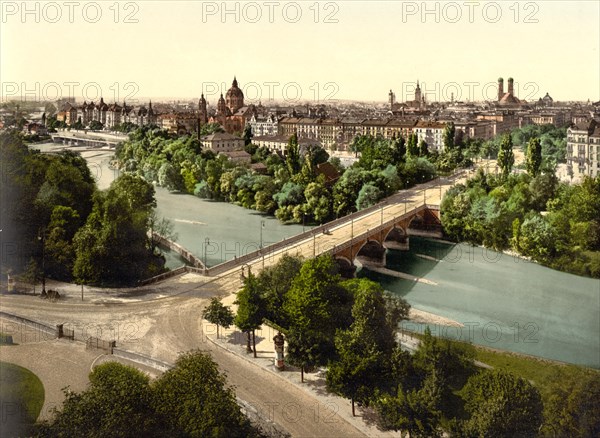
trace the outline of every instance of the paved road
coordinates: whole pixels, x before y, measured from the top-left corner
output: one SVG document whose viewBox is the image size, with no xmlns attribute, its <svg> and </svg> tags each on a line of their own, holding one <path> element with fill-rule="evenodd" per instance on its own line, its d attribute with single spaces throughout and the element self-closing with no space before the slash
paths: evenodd
<svg viewBox="0 0 600 438">
<path fill-rule="evenodd" d="M 67 297 L 64 302 L 49 303 L 32 296 L 9 295 L 0 297 L 0 310 L 52 324 L 64 323 L 75 328 L 77 338 L 85 332 L 89 335 L 99 335 L 105 339 L 116 338 L 119 347 L 139 352 L 167 362 L 174 362 L 179 353 L 196 348 L 208 351 L 227 375 L 228 383 L 234 387 L 238 397 L 250 403 L 284 427 L 294 436 L 305 437 L 321 436 L 334 437 L 364 436 L 361 432 L 326 407 L 319 409 L 317 401 L 308 394 L 261 369 L 227 352 L 207 341 L 202 332 L 201 311 L 208 301 L 208 297 L 222 294 L 214 283 L 206 283 L 200 276 L 189 275 L 175 278 L 160 285 L 161 290 L 171 290 L 175 296 L 143 301 L 133 301 L 121 298 L 119 303 L 115 297 L 104 303 L 93 302 L 97 297 L 87 295 L 83 304 L 77 301 L 79 290 L 75 287 L 61 289 Z M 55 380 L 69 382 L 72 377 L 70 368 L 56 368 Z M 81 373 L 87 376 L 88 361 L 84 361 Z M 34 360 L 30 357 L 24 363 Z"/>
</svg>

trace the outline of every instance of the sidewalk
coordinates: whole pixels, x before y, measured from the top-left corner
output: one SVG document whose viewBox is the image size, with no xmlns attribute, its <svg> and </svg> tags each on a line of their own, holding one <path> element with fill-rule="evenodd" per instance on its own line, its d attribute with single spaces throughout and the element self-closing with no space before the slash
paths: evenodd
<svg viewBox="0 0 600 438">
<path fill-rule="evenodd" d="M 361 432 L 370 437 L 397 437 L 400 433 L 391 431 L 385 432 L 378 429 L 374 422 L 376 417 L 373 410 L 356 405 L 356 417 L 352 416 L 351 401 L 327 392 L 326 385 L 325 370 L 321 368 L 314 372 L 304 374 L 304 383 L 301 382 L 300 369 L 286 364 L 284 372 L 277 370 L 275 366 L 275 356 L 273 337 L 278 333 L 275 329 L 264 325 L 256 331 L 256 344 L 257 358 L 251 353 L 246 352 L 247 335 L 234 327 L 227 329 L 219 328 L 219 339 L 217 339 L 216 326 L 203 319 L 202 331 L 210 342 L 251 363 L 265 371 L 278 376 L 283 384 L 294 385 L 305 392 L 317 401 L 314 414 L 326 422 L 329 415 L 337 414 Z M 229 306 L 235 311 L 238 307 L 232 303 L 236 300 L 236 294 L 230 294 L 221 300 L 224 305 Z"/>
</svg>

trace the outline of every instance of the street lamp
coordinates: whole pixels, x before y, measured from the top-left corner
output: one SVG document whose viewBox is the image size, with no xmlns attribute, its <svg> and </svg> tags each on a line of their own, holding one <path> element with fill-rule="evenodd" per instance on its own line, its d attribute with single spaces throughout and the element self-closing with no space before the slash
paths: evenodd
<svg viewBox="0 0 600 438">
<path fill-rule="evenodd" d="M 204 265 L 203 270 L 204 275 L 206 275 L 207 267 L 207 247 L 210 243 L 209 237 L 206 237 L 204 243 Z"/>
<path fill-rule="evenodd" d="M 263 220 L 261 220 L 260 233 L 260 244 L 259 248 L 262 249 L 263 245 L 263 229 L 265 226 L 265 221 Z"/>
<path fill-rule="evenodd" d="M 43 227 L 41 236 L 38 236 L 38 240 L 41 240 L 42 244 L 42 296 L 46 296 L 45 281 L 45 227 L 44 229 Z"/>
</svg>

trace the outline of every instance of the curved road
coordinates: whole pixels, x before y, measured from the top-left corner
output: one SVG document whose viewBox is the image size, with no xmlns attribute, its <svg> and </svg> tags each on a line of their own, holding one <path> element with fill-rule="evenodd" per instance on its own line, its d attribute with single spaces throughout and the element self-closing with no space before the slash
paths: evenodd
<svg viewBox="0 0 600 438">
<path fill-rule="evenodd" d="M 106 339 L 115 338 L 119 347 L 142 353 L 167 362 L 174 363 L 179 353 L 197 348 L 210 352 L 214 360 L 227 375 L 228 383 L 233 386 L 238 397 L 248 402 L 271 419 L 282 426 L 295 437 L 352 437 L 365 435 L 326 406 L 318 406 L 318 401 L 307 393 L 272 374 L 208 342 L 203 335 L 201 311 L 210 297 L 222 294 L 215 282 L 205 283 L 204 277 L 189 275 L 177 277 L 147 289 L 162 295 L 169 293 L 171 297 L 149 299 L 137 301 L 114 297 L 121 294 L 117 290 L 114 294 L 86 292 L 85 301 L 81 304 L 79 286 L 58 286 L 65 300 L 52 303 L 30 295 L 5 295 L 0 298 L 0 310 L 50 324 L 65 323 L 65 327 L 75 327 L 77 339 L 84 337 L 84 333 Z M 65 386 L 71 377 L 69 369 L 63 369 Z M 237 282 L 230 278 L 228 282 L 231 287 Z"/>
</svg>

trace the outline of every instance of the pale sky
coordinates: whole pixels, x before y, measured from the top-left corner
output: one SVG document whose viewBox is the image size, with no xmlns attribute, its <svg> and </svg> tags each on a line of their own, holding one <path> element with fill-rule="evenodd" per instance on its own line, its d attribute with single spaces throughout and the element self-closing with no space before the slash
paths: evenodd
<svg viewBox="0 0 600 438">
<path fill-rule="evenodd" d="M 394 90 L 397 101 L 412 100 L 415 81 L 420 80 L 429 100 L 447 101 L 453 91 L 455 99 L 481 100 L 494 98 L 498 77 L 515 78 L 515 92 L 520 99 L 537 100 L 548 92 L 556 100 L 600 100 L 600 1 L 502 1 L 494 2 L 348 1 L 326 2 L 300 1 L 215 2 L 189 1 L 79 1 L 44 2 L 0 1 L 0 77 L 2 101 L 26 94 L 49 99 L 74 96 L 79 100 L 97 100 L 101 93 L 106 101 L 170 97 L 196 100 L 203 91 L 210 105 L 215 105 L 221 89 L 227 91 L 235 74 L 248 102 L 267 101 L 271 98 L 291 101 L 346 99 L 386 102 L 390 88 Z"/>
</svg>

